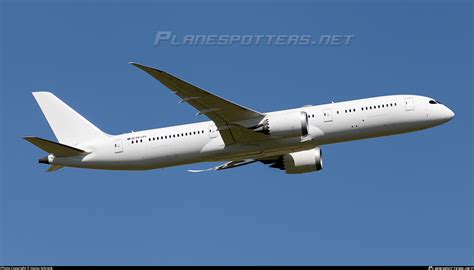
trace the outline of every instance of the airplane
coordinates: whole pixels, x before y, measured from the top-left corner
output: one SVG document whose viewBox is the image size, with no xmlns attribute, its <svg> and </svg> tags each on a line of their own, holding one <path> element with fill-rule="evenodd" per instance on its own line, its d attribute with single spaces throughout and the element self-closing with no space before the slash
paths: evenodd
<svg viewBox="0 0 474 270">
<path fill-rule="evenodd" d="M 160 82 L 180 98 L 179 103 L 186 103 L 197 109 L 196 115 L 206 115 L 211 121 L 202 122 L 133 132 L 119 135 L 110 135 L 98 128 L 50 92 L 36 92 L 32 93 L 56 137 L 59 142 L 29 136 L 23 138 L 48 153 L 46 157 L 39 159 L 39 163 L 50 164 L 48 173 L 66 167 L 114 170 L 148 170 L 204 162 L 225 162 L 221 165 L 201 170 L 187 170 L 193 172 L 216 171 L 233 168 L 257 162 L 265 164 L 272 168 L 283 170 L 288 174 L 298 174 L 318 171 L 323 168 L 323 158 L 321 146 L 336 143 L 406 133 L 430 128 L 447 122 L 456 116 L 451 109 L 432 98 L 416 95 L 392 95 L 360 99 L 313 106 L 309 105 L 293 109 L 262 113 L 227 100 L 182 80 L 162 70 L 136 63 L 129 63 L 144 71 Z"/>
</svg>

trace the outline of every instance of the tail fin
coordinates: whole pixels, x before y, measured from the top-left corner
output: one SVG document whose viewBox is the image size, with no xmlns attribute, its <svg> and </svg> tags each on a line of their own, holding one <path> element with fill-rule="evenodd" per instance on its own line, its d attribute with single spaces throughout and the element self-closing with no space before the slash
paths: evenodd
<svg viewBox="0 0 474 270">
<path fill-rule="evenodd" d="M 53 94 L 49 92 L 32 92 L 33 95 L 40 107 L 48 122 L 59 142 L 66 145 L 73 146 L 79 143 L 95 138 L 105 136 L 106 134 L 63 102 Z"/>
</svg>

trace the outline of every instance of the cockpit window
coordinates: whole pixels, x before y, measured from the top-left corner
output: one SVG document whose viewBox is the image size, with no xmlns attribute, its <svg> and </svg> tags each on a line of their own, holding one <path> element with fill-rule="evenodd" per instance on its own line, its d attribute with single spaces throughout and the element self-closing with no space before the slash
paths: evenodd
<svg viewBox="0 0 474 270">
<path fill-rule="evenodd" d="M 430 100 L 429 103 L 432 104 L 436 104 L 438 103 L 434 100 Z"/>
</svg>

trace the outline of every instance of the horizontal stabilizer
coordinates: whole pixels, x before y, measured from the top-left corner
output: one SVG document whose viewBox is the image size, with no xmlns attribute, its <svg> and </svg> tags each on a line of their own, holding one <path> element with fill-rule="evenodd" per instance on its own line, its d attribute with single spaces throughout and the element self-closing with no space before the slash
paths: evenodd
<svg viewBox="0 0 474 270">
<path fill-rule="evenodd" d="M 64 167 L 65 166 L 59 165 L 53 165 L 46 171 L 49 172 L 53 172 L 60 169 Z"/>
<path fill-rule="evenodd" d="M 24 137 L 24 139 L 35 145 L 40 148 L 49 153 L 52 154 L 57 157 L 72 156 L 82 155 L 87 153 L 86 151 L 76 148 L 55 142 L 40 138 L 36 137 Z"/>
</svg>

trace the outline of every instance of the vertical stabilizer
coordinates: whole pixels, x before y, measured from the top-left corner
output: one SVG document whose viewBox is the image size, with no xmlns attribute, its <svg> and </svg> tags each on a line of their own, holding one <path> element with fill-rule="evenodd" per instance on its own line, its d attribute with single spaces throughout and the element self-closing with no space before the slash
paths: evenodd
<svg viewBox="0 0 474 270">
<path fill-rule="evenodd" d="M 107 135 L 53 94 L 49 92 L 34 92 L 32 93 L 40 107 L 55 135 L 60 143 L 65 145 L 74 146 L 82 142 L 100 137 L 104 137 Z"/>
</svg>

